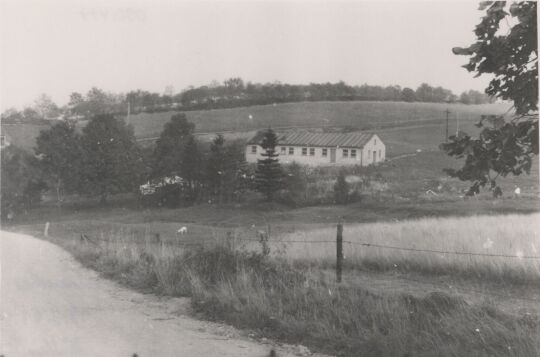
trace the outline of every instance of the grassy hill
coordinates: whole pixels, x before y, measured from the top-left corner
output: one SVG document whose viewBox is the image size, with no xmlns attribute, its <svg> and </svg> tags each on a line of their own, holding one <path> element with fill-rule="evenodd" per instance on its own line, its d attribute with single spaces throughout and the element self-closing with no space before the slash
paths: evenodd
<svg viewBox="0 0 540 357">
<path fill-rule="evenodd" d="M 422 125 L 437 122 L 445 122 L 446 115 L 444 111 L 448 108 L 451 112 L 450 117 L 455 123 L 456 116 L 464 123 L 478 120 L 481 114 L 503 114 L 508 110 L 509 104 L 464 105 L 458 104 L 424 103 L 386 102 L 355 101 L 351 102 L 312 102 L 290 103 L 214 110 L 186 112 L 188 119 L 195 123 L 197 132 L 236 131 L 246 131 L 270 127 L 300 127 L 351 126 L 364 130 L 372 128 L 405 125 Z M 155 137 L 159 135 L 164 125 L 175 112 L 165 112 L 163 113 L 143 113 L 131 116 L 131 122 L 134 126 L 137 137 L 142 138 Z"/>
<path fill-rule="evenodd" d="M 474 126 L 482 114 L 504 114 L 509 109 L 509 104 L 464 105 L 460 104 L 387 102 L 352 101 L 354 102 L 305 102 L 211 110 L 186 112 L 188 119 L 195 123 L 197 131 L 203 140 L 212 138 L 214 132 L 228 132 L 225 139 L 247 139 L 258 129 L 271 127 L 275 129 L 297 127 L 311 128 L 330 127 L 352 127 L 363 130 L 370 130 L 379 134 L 387 146 L 387 156 L 391 157 L 420 150 L 435 150 L 445 136 L 446 118 L 445 110 L 450 109 L 450 133 L 455 132 L 458 118 L 462 130 L 473 133 L 477 130 Z M 135 135 L 140 139 L 159 137 L 165 123 L 177 112 L 164 112 L 162 113 L 143 113 L 130 116 L 130 122 L 134 127 Z M 11 136 L 15 145 L 31 150 L 35 144 L 35 139 L 41 130 L 49 127 L 41 125 L 17 124 L 15 125 L 2 125 L 2 130 Z M 81 121 L 78 126 L 84 127 L 87 122 Z"/>
<path fill-rule="evenodd" d="M 11 143 L 11 144 L 29 151 L 33 151 L 35 145 L 35 141 L 41 130 L 45 130 L 50 128 L 50 125 L 42 124 L 2 124 L 0 130 L 3 135 L 7 134 Z"/>
<path fill-rule="evenodd" d="M 392 157 L 421 150 L 426 151 L 437 150 L 439 144 L 444 141 L 446 128 L 446 109 L 450 110 L 449 131 L 450 135 L 456 132 L 458 120 L 460 129 L 472 134 L 479 130 L 474 126 L 482 114 L 504 114 L 509 110 L 509 104 L 464 105 L 460 104 L 387 102 L 355 101 L 357 102 L 309 102 L 280 104 L 215 110 L 186 112 L 188 119 L 195 123 L 197 133 L 230 132 L 225 134 L 226 139 L 246 139 L 252 136 L 256 130 L 271 127 L 275 129 L 294 128 L 349 127 L 378 133 L 387 146 L 387 156 Z M 136 136 L 140 139 L 158 137 L 164 125 L 175 112 L 152 113 L 145 113 L 131 116 L 130 120 L 134 127 Z M 212 134 L 202 134 L 202 139 L 211 139 Z"/>
</svg>

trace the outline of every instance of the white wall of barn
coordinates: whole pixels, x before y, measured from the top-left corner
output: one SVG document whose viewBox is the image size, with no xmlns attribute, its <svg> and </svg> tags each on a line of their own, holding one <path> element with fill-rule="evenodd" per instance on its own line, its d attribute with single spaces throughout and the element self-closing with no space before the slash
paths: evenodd
<svg viewBox="0 0 540 357">
<path fill-rule="evenodd" d="M 320 147 L 298 146 L 277 146 L 276 150 L 279 155 L 280 162 L 284 164 L 295 162 L 299 164 L 313 166 L 334 166 L 357 165 L 366 166 L 384 161 L 386 156 L 385 146 L 378 136 L 374 135 L 370 140 L 363 148 L 345 147 Z M 260 145 L 247 145 L 245 151 L 246 161 L 249 163 L 256 163 L 258 159 L 262 159 L 264 150 Z M 331 149 L 336 149 L 336 159 L 335 163 L 331 163 Z M 323 149 L 326 149 L 326 156 L 323 155 Z M 353 150 L 355 151 L 353 156 Z"/>
</svg>

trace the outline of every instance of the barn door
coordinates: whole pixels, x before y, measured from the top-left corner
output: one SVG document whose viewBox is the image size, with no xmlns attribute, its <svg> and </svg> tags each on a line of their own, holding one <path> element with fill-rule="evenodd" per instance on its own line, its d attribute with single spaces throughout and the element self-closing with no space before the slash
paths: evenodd
<svg viewBox="0 0 540 357">
<path fill-rule="evenodd" d="M 335 163 L 336 161 L 336 150 L 335 148 L 331 148 L 330 151 L 330 161 L 331 163 Z"/>
</svg>

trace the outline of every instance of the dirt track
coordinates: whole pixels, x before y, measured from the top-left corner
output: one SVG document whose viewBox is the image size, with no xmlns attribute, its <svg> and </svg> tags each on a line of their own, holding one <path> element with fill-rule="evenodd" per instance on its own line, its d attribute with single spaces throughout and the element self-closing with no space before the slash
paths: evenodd
<svg viewBox="0 0 540 357">
<path fill-rule="evenodd" d="M 267 356 L 271 348 L 270 344 L 262 344 L 244 337 L 236 330 L 228 326 L 196 320 L 186 315 L 190 303 L 185 299 L 160 298 L 153 295 L 144 295 L 123 288 L 112 282 L 99 278 L 97 274 L 84 268 L 66 252 L 51 243 L 20 234 L 0 232 L 0 354 L 6 357 L 17 356 L 93 356 L 122 356 L 131 357 L 136 353 L 139 357 L 176 356 Z M 278 356 L 293 356 L 294 349 L 278 350 Z"/>
</svg>

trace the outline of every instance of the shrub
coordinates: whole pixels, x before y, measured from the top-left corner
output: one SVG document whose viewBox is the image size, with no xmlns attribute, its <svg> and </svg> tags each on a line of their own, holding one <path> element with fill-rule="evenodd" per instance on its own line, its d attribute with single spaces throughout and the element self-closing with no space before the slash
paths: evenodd
<svg viewBox="0 0 540 357">
<path fill-rule="evenodd" d="M 334 199 L 336 203 L 341 204 L 345 204 L 349 202 L 349 185 L 346 180 L 344 171 L 341 171 L 338 176 L 336 182 L 334 186 Z"/>
</svg>

